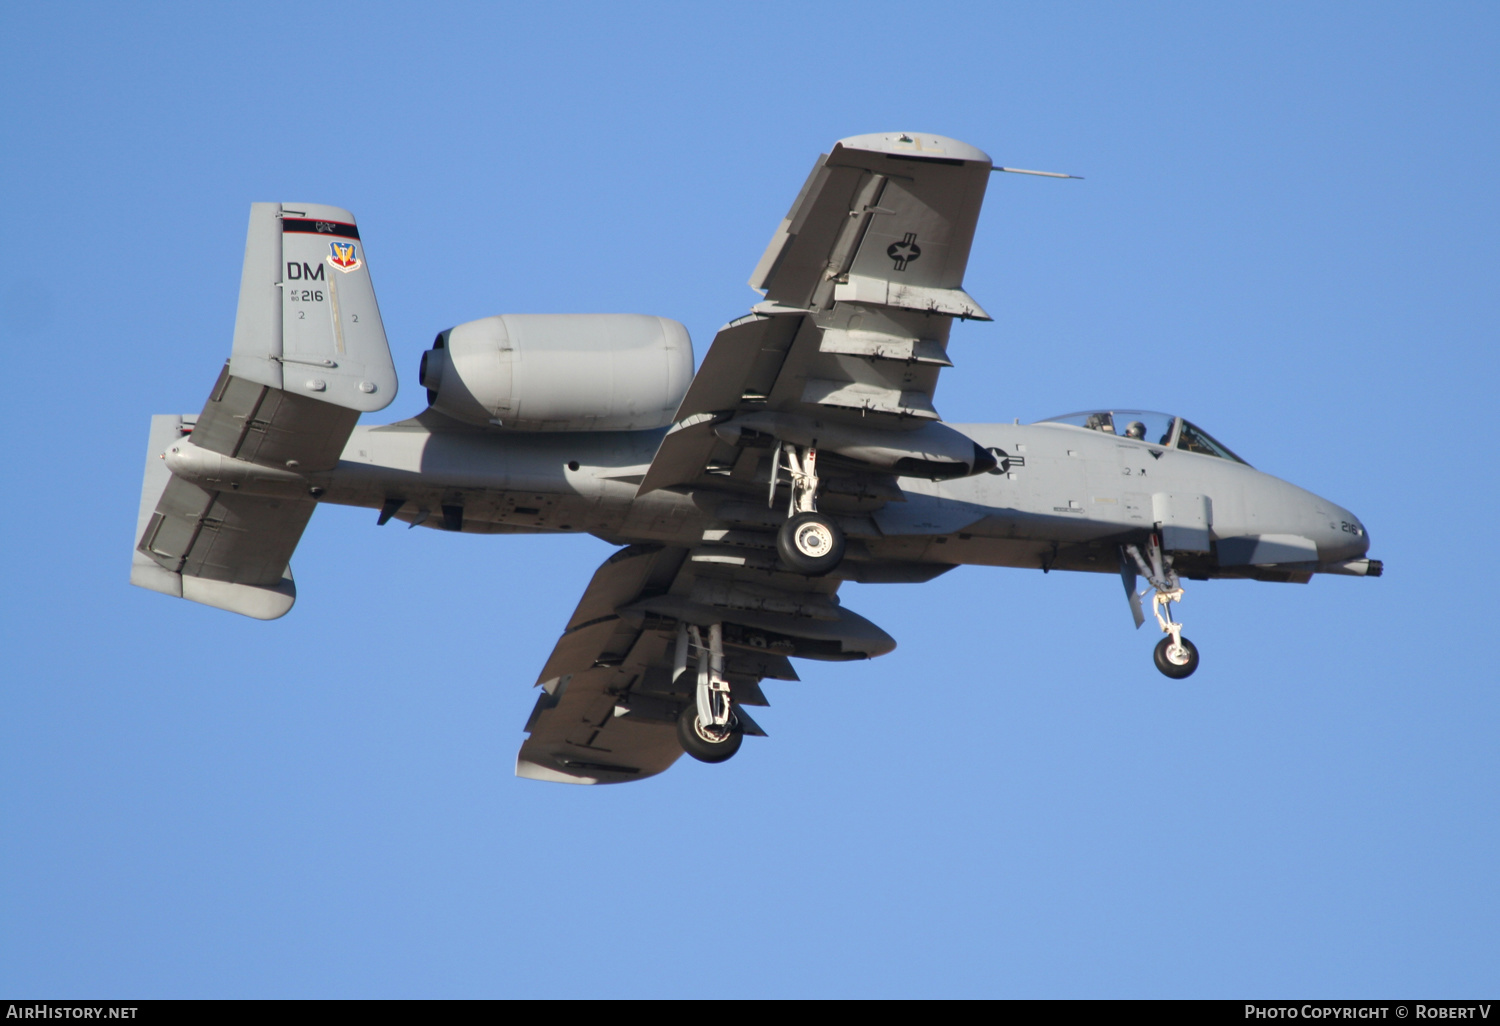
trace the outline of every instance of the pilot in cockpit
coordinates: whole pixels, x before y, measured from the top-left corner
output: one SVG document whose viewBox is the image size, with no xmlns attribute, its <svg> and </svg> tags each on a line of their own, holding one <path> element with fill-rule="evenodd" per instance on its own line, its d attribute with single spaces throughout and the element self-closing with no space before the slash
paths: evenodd
<svg viewBox="0 0 1500 1026">
<path fill-rule="evenodd" d="M 1141 420 L 1133 421 L 1128 424 L 1124 433 L 1125 437 L 1137 440 L 1144 440 L 1146 431 L 1146 425 Z"/>
</svg>

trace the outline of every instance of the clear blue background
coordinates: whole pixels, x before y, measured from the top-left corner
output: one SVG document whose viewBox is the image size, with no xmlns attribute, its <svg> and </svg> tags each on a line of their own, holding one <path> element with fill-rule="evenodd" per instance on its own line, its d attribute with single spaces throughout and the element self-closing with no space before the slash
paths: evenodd
<svg viewBox="0 0 1500 1026">
<path fill-rule="evenodd" d="M 1500 730 L 1495 667 L 1497 8 L 1492 4 L 1263 4 L 95 5 L 0 6 L 0 321 L 5 549 L 0 696 L 0 993 L 33 996 L 1494 996 L 1500 983 Z M 926 586 L 846 586 L 843 600 L 898 636 L 898 651 L 869 665 L 802 664 L 804 683 L 770 685 L 769 733 L 720 768 L 683 761 L 662 778 L 609 789 L 544 785 L 511 776 L 538 669 L 607 545 L 593 538 L 470 538 L 375 524 L 374 512 L 328 507 L 316 515 L 294 561 L 301 599 L 286 619 L 263 624 L 126 586 L 150 414 L 198 411 L 229 346 L 250 201 L 325 201 L 357 212 L 404 389 L 380 421 L 420 411 L 417 358 L 439 329 L 495 312 L 638 311 L 684 320 L 699 347 L 758 298 L 743 283 L 817 154 L 847 134 L 934 131 L 976 144 L 1001 163 L 1085 175 L 1085 182 L 994 176 L 966 282 L 997 322 L 958 326 L 937 403 L 948 421 L 1027 420 L 1103 404 L 1168 409 L 1194 418 L 1257 466 L 1349 506 L 1369 525 L 1385 578 L 1191 584 L 1182 614 L 1204 662 L 1188 683 L 1161 678 L 1112 577 L 966 567 Z"/>
</svg>

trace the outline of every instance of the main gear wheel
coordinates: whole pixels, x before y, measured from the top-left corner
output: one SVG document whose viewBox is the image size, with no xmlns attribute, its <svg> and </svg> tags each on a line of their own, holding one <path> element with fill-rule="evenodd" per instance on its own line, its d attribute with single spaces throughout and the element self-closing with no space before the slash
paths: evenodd
<svg viewBox="0 0 1500 1026">
<path fill-rule="evenodd" d="M 811 576 L 821 576 L 833 570 L 843 559 L 846 544 L 844 532 L 830 517 L 816 512 L 803 512 L 790 517 L 779 530 L 777 536 L 777 548 L 782 562 L 792 570 Z"/>
<path fill-rule="evenodd" d="M 719 763 L 727 760 L 737 753 L 743 741 L 743 733 L 738 718 L 731 713 L 728 723 L 721 727 L 705 726 L 699 714 L 696 703 L 689 703 L 679 716 L 677 724 L 678 739 L 685 752 L 697 760 L 708 763 Z"/>
</svg>

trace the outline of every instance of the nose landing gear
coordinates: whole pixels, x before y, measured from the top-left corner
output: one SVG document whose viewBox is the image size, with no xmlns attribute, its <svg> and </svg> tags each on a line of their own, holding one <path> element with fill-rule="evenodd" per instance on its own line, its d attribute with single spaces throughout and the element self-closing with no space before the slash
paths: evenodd
<svg viewBox="0 0 1500 1026">
<path fill-rule="evenodd" d="M 1153 591 L 1152 611 L 1165 637 L 1154 647 L 1154 662 L 1159 671 L 1170 678 L 1185 679 L 1198 668 L 1199 656 L 1196 646 L 1182 635 L 1182 625 L 1171 618 L 1171 603 L 1182 601 L 1183 591 L 1178 576 L 1171 566 L 1171 557 L 1162 552 L 1159 536 L 1152 534 L 1144 557 L 1137 545 L 1124 546 L 1124 550 L 1147 579 Z M 1131 601 L 1137 617 L 1137 627 L 1142 621 L 1139 610 L 1139 596 L 1135 594 L 1131 585 Z"/>
</svg>

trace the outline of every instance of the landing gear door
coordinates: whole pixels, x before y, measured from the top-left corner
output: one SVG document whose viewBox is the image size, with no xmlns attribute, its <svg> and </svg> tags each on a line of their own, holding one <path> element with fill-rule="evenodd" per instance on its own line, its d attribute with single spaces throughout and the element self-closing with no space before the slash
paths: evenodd
<svg viewBox="0 0 1500 1026">
<path fill-rule="evenodd" d="M 1161 529 L 1162 547 L 1166 551 L 1208 552 L 1210 548 L 1210 530 L 1212 522 L 1212 506 L 1208 495 L 1159 492 L 1152 495 L 1153 519 Z"/>
</svg>

